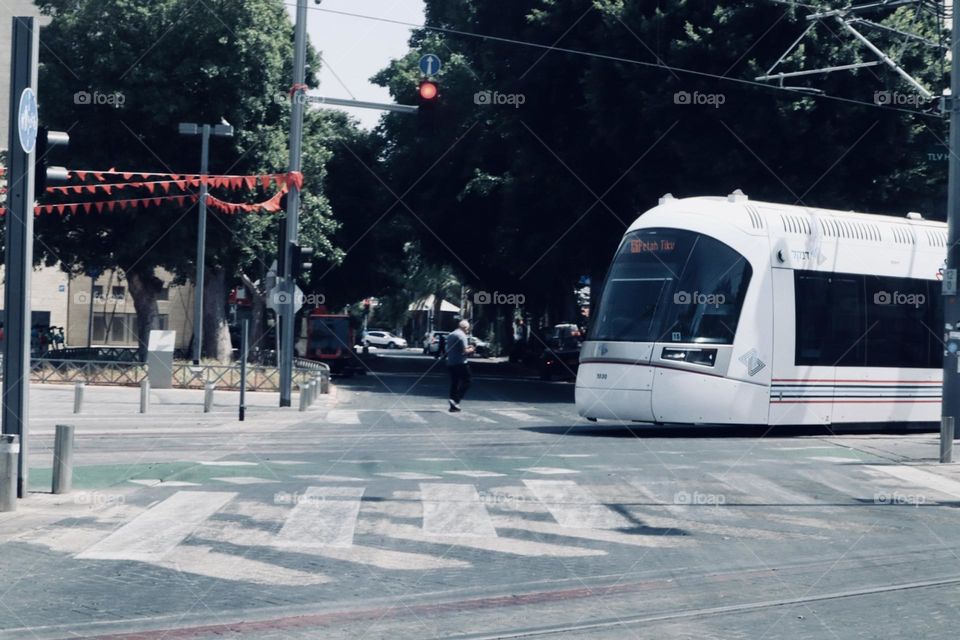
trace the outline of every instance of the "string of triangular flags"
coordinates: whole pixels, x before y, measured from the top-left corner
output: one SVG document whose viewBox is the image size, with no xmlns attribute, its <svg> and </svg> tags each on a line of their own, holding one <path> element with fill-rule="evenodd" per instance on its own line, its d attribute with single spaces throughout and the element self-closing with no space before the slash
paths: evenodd
<svg viewBox="0 0 960 640">
<path fill-rule="evenodd" d="M 206 202 L 211 209 L 226 214 L 250 213 L 260 211 L 273 213 L 281 211 L 281 199 L 289 190 L 292 185 L 302 189 L 303 177 L 300 172 L 246 176 L 155 173 L 147 172 L 119 172 L 112 169 L 108 171 L 74 171 L 70 174 L 84 183 L 90 176 L 98 183 L 47 188 L 48 192 L 67 194 L 95 193 L 99 192 L 109 195 L 114 189 L 131 188 L 146 188 L 151 195 L 159 189 L 168 194 L 172 187 L 184 191 L 206 184 L 210 188 L 240 189 L 245 188 L 252 190 L 259 186 L 268 189 L 275 185 L 280 188 L 270 199 L 255 203 L 230 203 L 208 194 Z M 153 207 L 168 202 L 180 206 L 197 201 L 199 196 L 193 192 L 185 195 L 165 195 L 149 197 L 37 205 L 33 208 L 36 215 L 57 213 L 61 215 L 81 212 L 88 213 Z M 106 176 L 120 176 L 129 182 L 117 183 L 106 182 Z M 0 208 L 0 216 L 7 214 L 5 208 Z M 140 181 L 129 181 L 135 177 L 140 177 Z"/>
</svg>

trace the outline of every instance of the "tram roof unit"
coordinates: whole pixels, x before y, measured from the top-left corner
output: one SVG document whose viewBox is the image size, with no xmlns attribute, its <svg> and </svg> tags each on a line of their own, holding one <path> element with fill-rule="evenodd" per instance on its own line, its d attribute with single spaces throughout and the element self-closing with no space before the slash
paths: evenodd
<svg viewBox="0 0 960 640">
<path fill-rule="evenodd" d="M 669 194 L 659 199 L 659 205 L 633 223 L 629 230 L 649 226 L 649 220 L 643 217 L 654 213 L 700 215 L 738 227 L 753 235 L 767 235 L 773 238 L 806 236 L 896 245 L 917 245 L 935 250 L 947 248 L 947 225 L 942 222 L 926 220 L 919 214 L 911 212 L 902 218 L 889 215 L 859 213 L 750 200 L 738 191 L 726 197 L 707 196 L 676 198 Z"/>
</svg>

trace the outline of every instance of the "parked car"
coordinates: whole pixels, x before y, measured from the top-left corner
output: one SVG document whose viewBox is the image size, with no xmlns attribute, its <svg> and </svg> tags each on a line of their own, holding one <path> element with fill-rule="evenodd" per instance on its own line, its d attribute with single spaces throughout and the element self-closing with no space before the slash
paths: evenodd
<svg viewBox="0 0 960 640">
<path fill-rule="evenodd" d="M 546 340 L 545 347 L 539 359 L 539 375 L 542 380 L 563 379 L 575 379 L 579 365 L 579 358 L 582 339 L 582 332 L 576 324 L 559 324 L 554 326 L 552 334 Z"/>
<path fill-rule="evenodd" d="M 539 376 L 541 380 L 566 379 L 575 379 L 578 371 L 580 350 L 579 346 L 573 349 L 560 349 L 546 348 L 541 355 L 539 363 Z"/>
<path fill-rule="evenodd" d="M 485 358 L 489 357 L 491 348 L 489 343 L 474 336 L 469 336 L 468 343 L 475 348 L 474 355 Z"/>
<path fill-rule="evenodd" d="M 390 349 L 405 349 L 408 345 L 406 340 L 388 331 L 376 330 L 368 330 L 364 335 L 364 346 L 368 346 L 384 347 Z"/>
<path fill-rule="evenodd" d="M 438 357 L 441 352 L 441 343 L 449 333 L 448 331 L 434 331 L 425 335 L 423 346 L 423 352 L 426 356 L 431 354 Z"/>
</svg>

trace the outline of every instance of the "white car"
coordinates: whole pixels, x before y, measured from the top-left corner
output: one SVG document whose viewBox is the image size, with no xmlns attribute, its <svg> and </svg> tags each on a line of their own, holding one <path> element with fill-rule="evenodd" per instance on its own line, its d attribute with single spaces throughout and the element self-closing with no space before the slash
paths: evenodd
<svg viewBox="0 0 960 640">
<path fill-rule="evenodd" d="M 390 349 L 405 349 L 408 345 L 406 340 L 390 332 L 376 330 L 374 331 L 367 331 L 364 335 L 363 345 L 368 346 L 384 347 Z"/>
</svg>

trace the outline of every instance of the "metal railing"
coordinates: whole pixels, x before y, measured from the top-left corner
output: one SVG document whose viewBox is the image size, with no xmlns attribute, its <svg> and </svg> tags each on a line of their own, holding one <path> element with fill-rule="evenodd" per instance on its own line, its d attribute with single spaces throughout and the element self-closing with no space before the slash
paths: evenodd
<svg viewBox="0 0 960 640">
<path fill-rule="evenodd" d="M 79 382 L 95 385 L 136 386 L 147 377 L 148 366 L 143 363 L 115 362 L 95 360 L 55 359 L 33 359 L 31 363 L 31 381 L 36 383 L 67 384 Z M 217 364 L 194 365 L 190 363 L 174 362 L 172 372 L 172 385 L 177 388 L 202 388 L 210 382 L 222 390 L 240 390 L 240 364 L 221 365 Z M 277 368 L 254 365 L 247 365 L 247 389 L 254 391 L 279 391 L 279 372 Z M 322 363 L 298 360 L 295 364 L 293 382 L 298 385 L 307 384 L 319 373 L 329 376 L 329 367 Z"/>
</svg>

